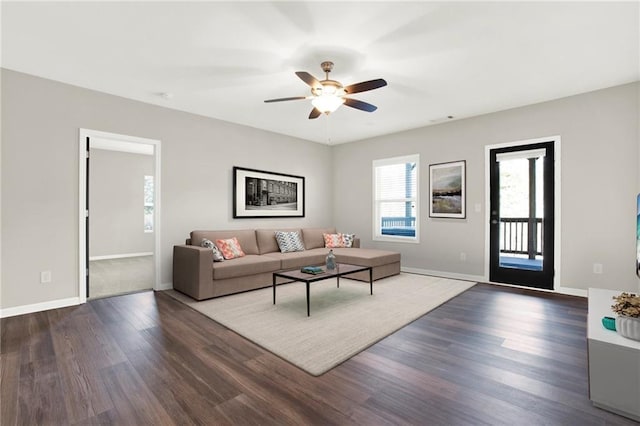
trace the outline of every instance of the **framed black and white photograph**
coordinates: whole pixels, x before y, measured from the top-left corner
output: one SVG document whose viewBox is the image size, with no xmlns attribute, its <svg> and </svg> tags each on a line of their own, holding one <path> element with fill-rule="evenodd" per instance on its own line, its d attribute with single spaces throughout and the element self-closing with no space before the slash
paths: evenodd
<svg viewBox="0 0 640 426">
<path fill-rule="evenodd" d="M 233 218 L 300 217 L 305 217 L 305 177 L 238 167 L 233 167 Z"/>
<path fill-rule="evenodd" d="M 465 204 L 466 196 L 466 161 L 460 161 L 436 164 L 429 165 L 430 173 L 430 217 L 439 218 L 466 218 L 466 208 Z"/>
</svg>

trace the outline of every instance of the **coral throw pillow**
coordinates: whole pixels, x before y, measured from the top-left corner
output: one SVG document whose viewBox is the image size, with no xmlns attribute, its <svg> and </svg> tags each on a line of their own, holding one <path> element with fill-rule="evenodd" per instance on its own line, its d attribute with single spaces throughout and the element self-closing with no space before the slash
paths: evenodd
<svg viewBox="0 0 640 426">
<path fill-rule="evenodd" d="M 343 247 L 342 239 L 340 235 L 341 234 L 323 234 L 326 249 L 327 248 L 332 248 Z"/>
<path fill-rule="evenodd" d="M 326 249 L 327 248 L 344 248 L 344 247 L 348 248 L 352 247 L 355 236 L 355 234 L 346 234 L 338 233 L 336 234 L 323 234 Z"/>
<path fill-rule="evenodd" d="M 230 239 L 218 239 L 215 243 L 222 253 L 224 259 L 231 259 L 246 256 L 242 249 L 236 237 L 234 237 Z"/>
</svg>

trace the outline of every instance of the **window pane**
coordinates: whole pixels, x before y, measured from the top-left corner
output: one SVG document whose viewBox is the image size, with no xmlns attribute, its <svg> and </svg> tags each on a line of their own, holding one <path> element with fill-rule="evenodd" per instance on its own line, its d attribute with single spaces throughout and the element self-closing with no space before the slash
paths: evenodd
<svg viewBox="0 0 640 426">
<path fill-rule="evenodd" d="M 380 217 L 379 225 L 382 235 L 405 236 L 415 237 L 415 203 L 410 201 L 405 202 L 381 202 L 379 205 Z"/>
<path fill-rule="evenodd" d="M 374 183 L 375 205 L 374 213 L 375 221 L 374 236 L 416 240 L 417 234 L 417 220 L 418 214 L 417 210 L 418 202 L 418 155 L 406 157 L 374 161 Z"/>
<path fill-rule="evenodd" d="M 416 196 L 416 163 L 401 163 L 376 167 L 376 199 L 380 200 L 391 199 L 395 199 L 412 198 Z"/>
</svg>

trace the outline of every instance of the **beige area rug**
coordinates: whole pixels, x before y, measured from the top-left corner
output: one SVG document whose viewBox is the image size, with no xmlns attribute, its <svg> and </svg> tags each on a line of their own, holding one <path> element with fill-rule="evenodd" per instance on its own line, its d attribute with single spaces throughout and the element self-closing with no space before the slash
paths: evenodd
<svg viewBox="0 0 640 426">
<path fill-rule="evenodd" d="M 334 278 L 310 284 L 311 317 L 306 316 L 306 284 L 298 282 L 277 286 L 276 306 L 272 302 L 272 287 L 199 302 L 173 290 L 169 290 L 168 294 L 282 358 L 315 376 L 322 374 L 455 296 L 472 287 L 476 283 L 443 278 L 404 273 L 374 282 L 373 295 L 369 294 L 369 284 L 343 278 L 338 289 Z"/>
</svg>

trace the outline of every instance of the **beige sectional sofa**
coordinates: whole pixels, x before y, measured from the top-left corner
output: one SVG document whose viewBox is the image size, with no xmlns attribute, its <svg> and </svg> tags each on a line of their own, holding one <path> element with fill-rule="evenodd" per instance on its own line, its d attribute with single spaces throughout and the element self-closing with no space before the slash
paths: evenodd
<svg viewBox="0 0 640 426">
<path fill-rule="evenodd" d="M 210 231 L 192 231 L 185 245 L 174 245 L 173 260 L 173 288 L 197 300 L 201 300 L 269 286 L 272 285 L 272 276 L 273 272 L 300 268 L 304 266 L 324 264 L 329 249 L 324 247 L 323 234 L 336 234 L 336 228 L 283 228 L 281 229 L 253 229 Z M 398 274 L 400 270 L 400 254 L 396 252 L 359 248 L 359 239 L 355 239 L 353 248 L 333 248 L 338 262 L 372 267 L 374 280 Z M 212 250 L 200 246 L 204 238 L 215 242 L 218 239 L 227 239 L 237 237 L 245 256 L 214 263 Z M 275 237 L 275 231 L 299 231 L 305 246 L 305 251 L 281 253 Z M 368 271 L 348 276 L 351 278 L 368 281 Z"/>
</svg>

